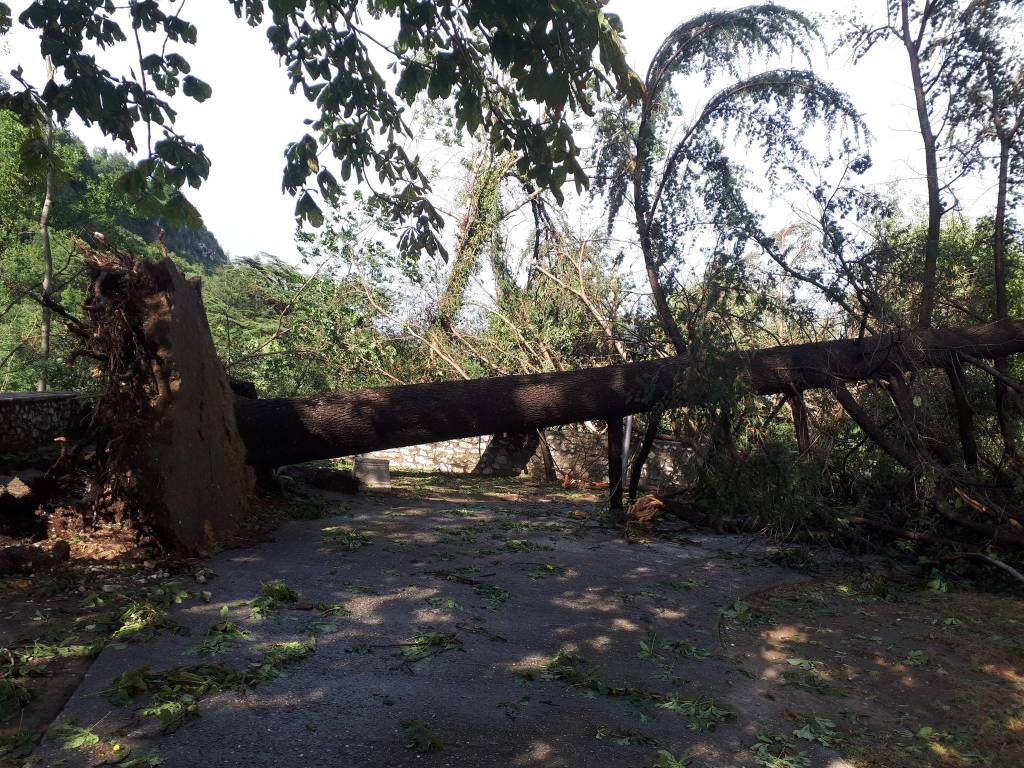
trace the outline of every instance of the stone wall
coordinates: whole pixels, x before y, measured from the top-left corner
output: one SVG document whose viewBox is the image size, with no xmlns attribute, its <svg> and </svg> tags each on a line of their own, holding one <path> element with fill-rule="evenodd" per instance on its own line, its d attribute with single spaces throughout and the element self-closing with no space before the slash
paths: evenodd
<svg viewBox="0 0 1024 768">
<path fill-rule="evenodd" d="M 455 474 L 470 473 L 475 470 L 491 438 L 487 436 L 470 438 L 391 449 L 363 454 L 367 458 L 389 459 L 391 468 L 433 470 Z"/>
<path fill-rule="evenodd" d="M 82 398 L 75 393 L 63 392 L 29 393 L 0 393 L 0 454 L 30 453 L 53 446 L 54 438 L 66 435 L 75 425 L 82 413 Z"/>
<path fill-rule="evenodd" d="M 501 476 L 529 475 L 543 478 L 543 459 L 535 432 L 532 436 L 512 435 L 486 436 L 441 442 L 368 453 L 367 457 L 390 460 L 391 469 L 408 469 Z M 565 429 L 546 431 L 545 438 L 558 474 L 598 482 L 607 481 L 607 454 L 605 436 L 582 431 Z M 678 442 L 656 441 L 641 477 L 641 486 L 648 489 L 660 488 L 680 483 L 687 452 Z"/>
</svg>

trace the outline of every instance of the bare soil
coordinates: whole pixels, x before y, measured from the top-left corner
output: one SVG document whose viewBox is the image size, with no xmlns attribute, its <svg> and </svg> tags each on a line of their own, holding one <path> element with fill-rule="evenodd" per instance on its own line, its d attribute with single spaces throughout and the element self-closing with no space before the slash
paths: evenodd
<svg viewBox="0 0 1024 768">
<path fill-rule="evenodd" d="M 834 742 L 841 754 L 859 768 L 897 768 L 983 766 L 1014 768 L 1024 765 L 1024 601 L 1007 595 L 922 589 L 920 584 L 894 581 L 882 576 L 829 578 L 763 592 L 747 599 L 753 621 L 723 621 L 723 637 L 746 669 L 771 684 L 771 695 L 790 700 L 788 715 L 794 719 L 823 718 L 834 723 Z"/>
</svg>

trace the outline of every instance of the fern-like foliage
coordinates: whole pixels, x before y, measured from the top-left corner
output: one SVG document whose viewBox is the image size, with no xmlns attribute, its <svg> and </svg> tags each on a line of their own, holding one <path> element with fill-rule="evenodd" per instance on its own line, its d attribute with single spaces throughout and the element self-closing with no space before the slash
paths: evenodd
<svg viewBox="0 0 1024 768">
<path fill-rule="evenodd" d="M 736 269 L 724 265 L 736 261 L 751 242 L 764 249 L 776 247 L 762 230 L 759 215 L 748 206 L 743 193 L 750 187 L 748 161 L 757 164 L 763 181 L 774 188 L 803 165 L 812 165 L 823 153 L 806 145 L 810 134 L 830 145 L 834 134 L 843 132 L 845 141 L 860 141 L 865 135 L 864 125 L 848 97 L 808 69 L 780 68 L 757 73 L 755 62 L 789 56 L 808 61 L 819 36 L 815 24 L 802 14 L 773 4 L 761 4 L 735 10 L 706 12 L 679 25 L 666 37 L 654 56 L 646 75 L 644 99 L 639 106 L 607 110 L 598 116 L 593 193 L 605 196 L 609 231 L 623 206 L 630 201 L 635 209 L 637 231 L 650 275 L 686 250 L 686 239 L 702 228 L 714 230 L 711 261 L 736 277 Z M 742 157 L 730 157 L 730 148 L 741 147 Z"/>
</svg>

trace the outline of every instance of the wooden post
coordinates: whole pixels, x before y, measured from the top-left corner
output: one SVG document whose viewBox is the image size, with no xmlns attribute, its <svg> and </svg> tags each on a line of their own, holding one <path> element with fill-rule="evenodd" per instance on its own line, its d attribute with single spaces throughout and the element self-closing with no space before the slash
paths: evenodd
<svg viewBox="0 0 1024 768">
<path fill-rule="evenodd" d="M 623 421 L 621 416 L 609 417 L 607 434 L 608 442 L 608 467 L 611 516 L 617 521 L 624 522 L 625 518 L 623 503 L 623 450 L 624 436 Z"/>
</svg>

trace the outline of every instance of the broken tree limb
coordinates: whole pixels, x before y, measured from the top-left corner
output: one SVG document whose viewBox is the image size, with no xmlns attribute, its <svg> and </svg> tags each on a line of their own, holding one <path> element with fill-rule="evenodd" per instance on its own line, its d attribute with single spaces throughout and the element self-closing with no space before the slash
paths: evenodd
<svg viewBox="0 0 1024 768">
<path fill-rule="evenodd" d="M 874 422 L 845 385 L 837 382 L 833 388 L 834 395 L 846 413 L 869 439 L 898 461 L 905 468 L 912 471 L 917 470 L 919 463 L 915 456 L 898 443 L 894 441 Z"/>
<path fill-rule="evenodd" d="M 973 412 L 966 391 L 964 370 L 959 358 L 954 356 L 946 370 L 953 394 L 963 460 L 966 465 L 976 467 L 978 463 L 978 452 L 976 440 L 974 435 Z"/>
<path fill-rule="evenodd" d="M 1000 560 L 980 552 L 972 552 L 968 553 L 961 553 L 944 558 L 947 561 L 959 559 L 975 559 L 993 566 L 1003 571 L 1019 582 L 1024 586 L 1024 575 L 1018 570 Z"/>
<path fill-rule="evenodd" d="M 952 356 L 963 353 L 989 359 L 1024 352 L 1024 321 L 1006 321 L 983 325 L 939 330 L 925 330 L 732 353 L 718 360 L 714 371 L 697 370 L 681 357 L 582 370 L 397 386 L 310 397 L 235 401 L 238 427 L 247 449 L 249 462 L 255 466 L 276 466 L 451 439 L 548 427 L 646 411 L 705 400 L 719 379 L 742 376 L 756 394 L 786 394 L 813 388 L 832 388 L 837 383 L 882 379 L 926 368 L 946 368 Z"/>
<path fill-rule="evenodd" d="M 806 406 L 802 392 L 797 392 L 787 397 L 793 417 L 795 433 L 797 438 L 798 448 L 800 455 L 804 455 L 810 448 L 810 434 L 808 414 Z"/>
</svg>

